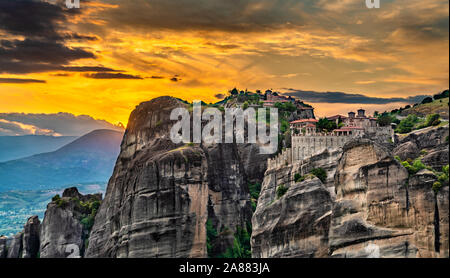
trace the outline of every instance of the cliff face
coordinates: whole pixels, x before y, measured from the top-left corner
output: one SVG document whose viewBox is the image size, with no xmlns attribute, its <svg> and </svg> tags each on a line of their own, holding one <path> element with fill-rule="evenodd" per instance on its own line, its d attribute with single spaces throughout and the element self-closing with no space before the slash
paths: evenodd
<svg viewBox="0 0 450 278">
<path fill-rule="evenodd" d="M 22 248 L 23 248 L 19 254 L 22 254 L 22 258 L 34 258 L 38 257 L 40 240 L 39 236 L 40 228 L 40 221 L 37 216 L 33 216 L 29 218 L 24 227 L 23 235 L 22 240 Z"/>
<path fill-rule="evenodd" d="M 277 197 L 276 190 L 276 180 L 272 179 L 276 174 L 265 180 L 263 186 L 262 197 L 259 202 L 255 213 L 252 220 L 253 226 L 252 241 L 252 257 L 260 258 L 275 257 L 322 257 L 327 255 L 328 251 L 327 241 L 332 205 L 330 193 L 318 178 L 297 183 L 292 183 L 288 188 L 287 192 L 282 197 Z M 277 175 L 284 175 L 280 171 Z"/>
<path fill-rule="evenodd" d="M 52 258 L 83 257 L 85 250 L 85 246 L 88 242 L 89 232 L 90 228 L 93 223 L 95 211 L 100 204 L 101 198 L 101 194 L 92 194 L 84 195 L 80 194 L 76 188 L 72 187 L 64 190 L 62 197 L 57 196 L 48 204 L 42 224 L 37 216 L 30 217 L 24 226 L 24 230 L 18 233 L 10 239 L 7 252 L 7 258 Z"/>
<path fill-rule="evenodd" d="M 21 253 L 23 249 L 23 232 L 20 232 L 16 234 L 11 241 L 11 245 L 9 247 L 7 255 L 7 258 L 19 258 L 21 257 Z"/>
<path fill-rule="evenodd" d="M 238 144 L 237 146 L 239 153 L 240 161 L 242 162 L 246 176 L 249 182 L 256 183 L 261 183 L 264 177 L 264 174 L 267 168 L 267 159 L 272 155 L 264 154 L 259 154 L 259 144 L 253 144 L 247 143 L 245 144 Z"/>
<path fill-rule="evenodd" d="M 244 226 L 251 216 L 251 206 L 242 163 L 240 161 L 238 151 L 234 144 L 205 145 L 181 144 L 176 145 L 170 139 L 169 134 L 172 123 L 169 116 L 173 108 L 187 106 L 180 101 L 170 97 L 162 97 L 140 104 L 131 114 L 128 126 L 121 145 L 121 150 L 103 202 L 96 217 L 90 237 L 86 257 L 206 257 L 206 223 L 209 218 L 217 231 L 227 228 L 233 231 L 239 226 Z M 223 249 L 232 245 L 232 235 L 222 235 Z"/>
<path fill-rule="evenodd" d="M 56 199 L 48 204 L 43 221 L 41 225 L 40 238 L 40 257 L 45 258 L 54 258 L 81 257 L 84 255 L 85 247 L 89 233 L 89 219 L 91 214 L 96 202 L 100 204 L 101 198 L 101 194 L 91 195 L 81 195 L 76 188 L 68 188 L 63 193 L 62 198 Z"/>
<path fill-rule="evenodd" d="M 401 188 L 405 186 L 408 178 L 408 173 L 398 162 L 387 154 L 384 150 L 370 142 L 365 140 L 350 143 L 345 146 L 342 158 L 339 163 L 335 179 L 337 197 L 333 212 L 332 222 L 330 232 L 330 251 L 333 256 L 365 256 L 365 247 L 370 246 L 368 256 L 373 256 L 373 249 L 378 250 L 384 239 L 396 238 L 396 242 L 401 240 L 397 239 L 412 232 L 402 228 L 394 229 L 396 226 L 401 227 L 400 223 L 394 224 L 387 222 L 396 221 L 401 222 L 398 218 L 402 218 L 402 213 L 406 211 L 404 204 L 394 198 L 402 198 L 405 194 L 400 195 Z M 388 240 L 387 246 L 393 246 L 392 240 Z M 380 256 L 384 256 L 384 251 L 380 250 Z M 404 255 L 409 250 L 402 250 Z M 404 244 L 405 248 L 409 248 L 407 244 Z"/>
<path fill-rule="evenodd" d="M 429 127 L 424 129 L 411 132 L 406 136 L 399 139 L 399 145 L 393 150 L 393 154 L 398 156 L 403 160 L 414 159 L 423 154 L 423 162 L 436 170 L 441 171 L 443 166 L 448 164 L 449 145 L 446 139 L 449 135 L 449 126 L 445 126 L 441 127 Z"/>
<path fill-rule="evenodd" d="M 328 181 L 334 181 L 335 199 L 323 192 L 323 185 L 316 179 L 296 183 L 292 181 L 295 173 L 305 174 L 308 170 L 302 172 L 301 165 L 296 164 L 270 170 L 266 172 L 257 209 L 253 218 L 252 253 L 254 257 L 276 257 L 280 256 L 311 257 L 448 257 L 448 199 L 448 186 L 444 187 L 437 193 L 433 193 L 432 186 L 437 177 L 430 171 L 424 169 L 411 177 L 405 168 L 389 154 L 388 150 L 369 140 L 361 139 L 346 143 L 335 165 L 329 154 L 327 159 L 309 158 L 323 164 L 315 163 L 314 167 L 328 167 Z M 276 188 L 281 185 L 288 186 L 287 192 L 277 201 Z M 297 221 L 303 224 L 296 226 Z"/>
<path fill-rule="evenodd" d="M 335 177 L 336 183 L 337 199 L 334 207 L 330 235 L 330 251 L 332 256 L 355 257 L 448 257 L 448 211 L 434 219 L 440 211 L 448 207 L 448 195 L 444 195 L 448 187 L 436 194 L 432 191 L 432 185 L 436 178 L 432 172 L 424 170 L 410 177 L 405 169 L 384 150 L 368 142 L 358 142 L 346 147 Z M 441 226 L 445 226 L 442 232 L 435 233 Z"/>
<path fill-rule="evenodd" d="M 298 163 L 268 170 L 265 174 L 257 207 L 252 219 L 253 230 L 252 235 L 252 257 L 323 257 L 328 255 L 328 232 L 330 225 L 333 201 L 335 197 L 334 188 L 334 175 L 341 155 L 340 151 L 327 152 L 327 150 L 322 153 Z M 295 181 L 295 175 L 306 176 L 315 168 L 323 168 L 327 174 L 327 178 L 322 182 L 317 178 L 308 178 L 303 181 Z M 280 185 L 289 189 L 281 198 L 277 197 L 277 189 Z"/>
<path fill-rule="evenodd" d="M 7 256 L 7 238 L 5 237 L 0 237 L 0 258 L 6 258 Z"/>
</svg>

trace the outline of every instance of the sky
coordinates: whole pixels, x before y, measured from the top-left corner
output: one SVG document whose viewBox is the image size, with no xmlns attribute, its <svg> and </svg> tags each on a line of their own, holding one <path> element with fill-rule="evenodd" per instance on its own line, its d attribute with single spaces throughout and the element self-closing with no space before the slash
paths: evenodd
<svg viewBox="0 0 450 278">
<path fill-rule="evenodd" d="M 220 100 L 216 96 L 235 88 L 253 90 L 271 89 L 295 96 L 303 96 L 313 105 L 318 116 L 344 113 L 363 107 L 370 112 L 388 110 L 414 102 L 416 96 L 435 94 L 449 88 L 449 2 L 445 0 L 382 0 L 380 9 L 367 9 L 364 0 L 172 0 L 80 0 L 80 9 L 68 9 L 62 0 L 0 0 L 0 113 L 45 114 L 69 113 L 77 116 L 84 115 L 116 124 L 120 122 L 126 125 L 130 112 L 140 103 L 165 94 L 189 100 L 201 99 L 208 103 Z"/>
</svg>

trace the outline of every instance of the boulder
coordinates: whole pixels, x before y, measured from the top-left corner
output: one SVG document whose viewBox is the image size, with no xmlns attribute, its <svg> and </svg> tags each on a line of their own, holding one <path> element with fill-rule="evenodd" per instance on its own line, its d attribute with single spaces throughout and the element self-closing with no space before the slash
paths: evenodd
<svg viewBox="0 0 450 278">
<path fill-rule="evenodd" d="M 403 143 L 398 146 L 393 150 L 393 154 L 394 156 L 398 156 L 403 161 L 407 160 L 408 158 L 413 159 L 417 158 L 420 154 L 420 151 L 417 145 L 414 141 L 408 141 Z"/>
<path fill-rule="evenodd" d="M 442 167 L 449 164 L 449 147 L 450 146 L 446 145 L 444 146 L 435 148 L 430 151 L 423 157 L 422 162 L 426 165 L 431 167 L 435 170 L 438 171 L 442 171 Z"/>
</svg>

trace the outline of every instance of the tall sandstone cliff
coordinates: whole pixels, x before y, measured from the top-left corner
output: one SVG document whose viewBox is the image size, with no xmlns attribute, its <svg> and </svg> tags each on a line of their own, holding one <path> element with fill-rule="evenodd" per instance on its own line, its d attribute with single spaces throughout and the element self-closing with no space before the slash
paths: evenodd
<svg viewBox="0 0 450 278">
<path fill-rule="evenodd" d="M 89 218 L 89 214 L 92 214 L 92 210 L 96 210 L 95 204 L 100 204 L 101 198 L 101 194 L 91 194 L 83 195 L 78 192 L 77 188 L 74 187 L 63 190 L 62 198 L 54 200 L 48 204 L 43 221 L 41 225 L 40 234 L 40 258 L 52 258 L 81 257 L 84 255 L 89 233 Z"/>
<path fill-rule="evenodd" d="M 243 227 L 251 220 L 251 207 L 244 169 L 235 144 L 214 144 L 210 145 L 190 144 L 174 144 L 169 136 L 173 122 L 169 120 L 172 109 L 188 105 L 172 97 L 161 97 L 140 104 L 132 113 L 121 146 L 121 150 L 112 176 L 109 182 L 104 200 L 95 219 L 95 224 L 91 232 L 86 257 L 207 257 L 206 234 L 206 223 L 209 219 L 217 231 L 225 229 L 235 231 L 238 226 Z M 219 235 L 222 250 L 230 247 L 233 242 L 233 233 Z"/>
<path fill-rule="evenodd" d="M 325 182 L 337 195 L 327 194 L 325 185 L 316 178 L 298 182 L 293 181 L 295 173 L 305 174 L 308 170 L 298 164 L 290 165 L 267 171 L 264 180 L 256 212 L 253 217 L 252 257 L 445 257 L 449 255 L 448 229 L 449 225 L 448 206 L 449 198 L 448 185 L 436 193 L 432 189 L 432 185 L 436 178 L 432 172 L 425 169 L 414 175 L 409 175 L 406 169 L 383 147 L 369 140 L 359 139 L 347 143 L 337 157 L 327 152 L 311 158 L 307 165 L 327 168 L 328 178 Z M 281 185 L 288 186 L 288 191 L 278 199 L 275 190 Z M 330 184 L 330 180 L 334 183 L 334 188 Z"/>
</svg>

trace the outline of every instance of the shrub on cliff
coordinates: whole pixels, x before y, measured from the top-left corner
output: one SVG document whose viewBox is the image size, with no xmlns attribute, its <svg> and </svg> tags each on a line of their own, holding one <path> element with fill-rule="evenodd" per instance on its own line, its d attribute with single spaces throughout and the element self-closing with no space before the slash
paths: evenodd
<svg viewBox="0 0 450 278">
<path fill-rule="evenodd" d="M 52 198 L 52 202 L 55 202 L 61 199 L 60 195 L 58 194 L 57 194 L 53 197 Z"/>
<path fill-rule="evenodd" d="M 438 114 L 428 114 L 426 120 L 424 124 L 423 123 L 424 127 L 435 126 L 439 125 L 441 121 L 440 120 L 440 115 Z"/>
<path fill-rule="evenodd" d="M 206 223 L 206 230 L 207 240 L 206 244 L 207 246 L 207 252 L 209 257 L 211 257 L 212 254 L 214 241 L 216 240 L 218 234 L 216 229 L 214 228 L 210 219 L 208 219 Z"/>
<path fill-rule="evenodd" d="M 443 172 L 438 175 L 438 181 L 441 182 L 442 185 L 449 185 L 449 166 L 448 164 L 442 168 L 442 170 Z"/>
<path fill-rule="evenodd" d="M 95 216 L 90 214 L 91 215 L 85 216 L 87 217 L 82 218 L 80 222 L 86 230 L 90 231 L 94 224 L 94 222 Z"/>
<path fill-rule="evenodd" d="M 227 249 L 225 253 L 221 255 L 219 255 L 219 257 L 228 258 L 251 258 L 251 248 L 250 241 L 251 229 L 251 225 L 248 224 L 247 227 L 242 228 L 238 226 L 234 235 L 233 245 L 232 247 Z"/>
<path fill-rule="evenodd" d="M 288 188 L 284 185 L 282 184 L 278 186 L 276 190 L 277 198 L 280 198 L 287 192 Z"/>
<path fill-rule="evenodd" d="M 325 170 L 322 168 L 315 168 L 311 170 L 311 173 L 321 180 L 322 183 L 325 183 L 327 178 L 327 174 Z"/>
<path fill-rule="evenodd" d="M 418 158 L 413 161 L 411 165 L 410 162 L 406 161 L 401 162 L 402 165 L 407 169 L 409 174 L 412 175 L 416 174 L 419 171 L 428 167 Z"/>
<path fill-rule="evenodd" d="M 300 182 L 304 181 L 306 177 L 305 176 L 301 176 L 300 173 L 296 173 L 294 176 L 295 183 L 296 182 Z"/>
<path fill-rule="evenodd" d="M 261 188 L 261 184 L 259 183 L 249 183 L 248 186 L 251 199 L 252 210 L 255 211 L 256 209 L 258 199 L 260 194 Z"/>
</svg>

